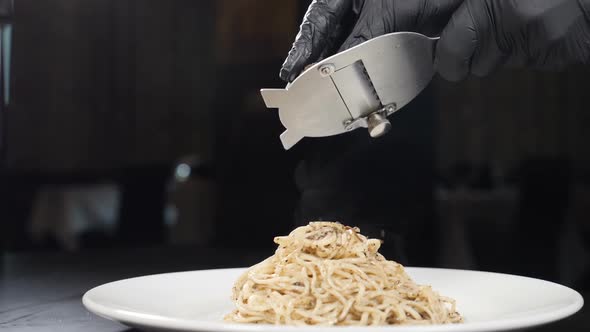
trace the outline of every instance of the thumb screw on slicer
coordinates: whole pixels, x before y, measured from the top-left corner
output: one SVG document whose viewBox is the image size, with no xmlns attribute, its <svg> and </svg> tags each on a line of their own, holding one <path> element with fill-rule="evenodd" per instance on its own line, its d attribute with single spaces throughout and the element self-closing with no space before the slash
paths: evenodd
<svg viewBox="0 0 590 332">
<path fill-rule="evenodd" d="M 387 118 L 382 115 L 378 113 L 374 113 L 369 116 L 367 120 L 368 128 L 369 133 L 371 137 L 376 138 L 380 137 L 386 134 L 391 128 L 391 124 Z"/>
</svg>

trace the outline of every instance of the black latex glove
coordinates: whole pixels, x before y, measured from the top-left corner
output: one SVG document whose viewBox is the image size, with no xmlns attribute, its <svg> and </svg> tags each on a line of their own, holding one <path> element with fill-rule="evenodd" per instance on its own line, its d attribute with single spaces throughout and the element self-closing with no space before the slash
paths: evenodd
<svg viewBox="0 0 590 332">
<path fill-rule="evenodd" d="M 314 0 L 309 7 L 292 48 L 280 72 L 280 78 L 291 83 L 307 65 L 317 62 L 335 52 L 347 49 L 370 39 L 390 32 L 403 31 L 419 32 L 431 36 L 438 36 L 453 13 L 464 0 Z"/>
<path fill-rule="evenodd" d="M 590 0 L 466 0 L 453 15 L 442 35 L 437 47 L 436 58 L 438 72 L 448 80 L 459 81 L 471 74 L 478 76 L 486 76 L 499 66 L 504 64 L 519 67 L 525 66 L 540 69 L 561 69 L 570 64 L 590 64 Z"/>
</svg>

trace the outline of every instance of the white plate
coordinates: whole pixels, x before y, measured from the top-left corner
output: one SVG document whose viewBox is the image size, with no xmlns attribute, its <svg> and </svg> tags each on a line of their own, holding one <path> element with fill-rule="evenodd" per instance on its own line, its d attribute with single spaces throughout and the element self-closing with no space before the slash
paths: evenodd
<svg viewBox="0 0 590 332">
<path fill-rule="evenodd" d="M 266 325 L 230 324 L 223 322 L 222 317 L 233 309 L 230 296 L 233 283 L 244 269 L 223 269 L 153 275 L 112 282 L 92 289 L 84 295 L 83 302 L 86 308 L 97 315 L 135 327 L 169 331 L 254 332 L 287 331 L 291 332 L 349 330 L 352 328 L 324 327 L 303 328 Z M 566 287 L 541 280 L 509 275 L 483 272 L 422 268 L 406 268 L 409 275 L 418 283 L 431 285 L 442 294 L 456 299 L 458 308 L 465 320 L 464 324 L 421 326 L 393 326 L 354 328 L 354 331 L 374 332 L 399 331 L 409 332 L 470 331 L 504 331 L 536 326 L 564 318 L 577 312 L 583 305 L 583 298 L 579 293 Z"/>
</svg>

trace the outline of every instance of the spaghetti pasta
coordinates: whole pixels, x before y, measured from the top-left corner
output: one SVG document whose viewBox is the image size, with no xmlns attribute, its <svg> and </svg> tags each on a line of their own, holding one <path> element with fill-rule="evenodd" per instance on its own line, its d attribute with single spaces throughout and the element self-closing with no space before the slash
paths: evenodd
<svg viewBox="0 0 590 332">
<path fill-rule="evenodd" d="M 405 272 L 403 266 L 393 261 L 388 261 L 378 251 L 382 242 L 376 239 L 369 239 L 361 234 L 358 229 L 331 222 L 313 222 L 306 226 L 296 228 L 287 236 L 274 238 L 278 248 L 274 255 L 248 269 L 235 283 L 232 298 L 237 308 L 225 317 L 226 321 L 241 323 L 304 325 L 361 325 L 412 324 L 441 324 L 462 322 L 462 318 L 456 310 L 454 299 L 439 296 L 430 286 L 417 285 Z"/>
</svg>

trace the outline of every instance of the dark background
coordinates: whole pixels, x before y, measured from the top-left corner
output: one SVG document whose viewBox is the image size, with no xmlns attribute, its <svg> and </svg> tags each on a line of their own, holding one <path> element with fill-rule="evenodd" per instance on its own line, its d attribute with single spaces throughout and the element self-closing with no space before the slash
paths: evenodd
<svg viewBox="0 0 590 332">
<path fill-rule="evenodd" d="M 573 68 L 560 74 L 506 69 L 490 77 L 453 84 L 437 78 L 419 98 L 392 117 L 393 131 L 382 139 L 372 140 L 362 130 L 345 136 L 304 141 L 288 152 L 282 149 L 278 136 L 283 129 L 275 111 L 266 109 L 257 91 L 264 87 L 283 87 L 277 73 L 288 51 L 309 1 L 239 0 L 198 1 L 188 0 L 16 0 L 13 22 L 10 104 L 2 110 L 2 161 L 0 171 L 0 243 L 6 257 L 52 253 L 123 252 L 137 248 L 174 248 L 191 256 L 193 248 L 220 248 L 273 253 L 272 238 L 312 219 L 331 219 L 361 226 L 361 231 L 385 238 L 384 254 L 405 264 L 489 270 L 526 275 L 560 282 L 586 294 L 590 291 L 590 120 L 587 68 Z M 588 328 L 588 313 L 582 313 L 571 327 Z M 187 166 L 192 174 L 182 176 Z"/>
</svg>

